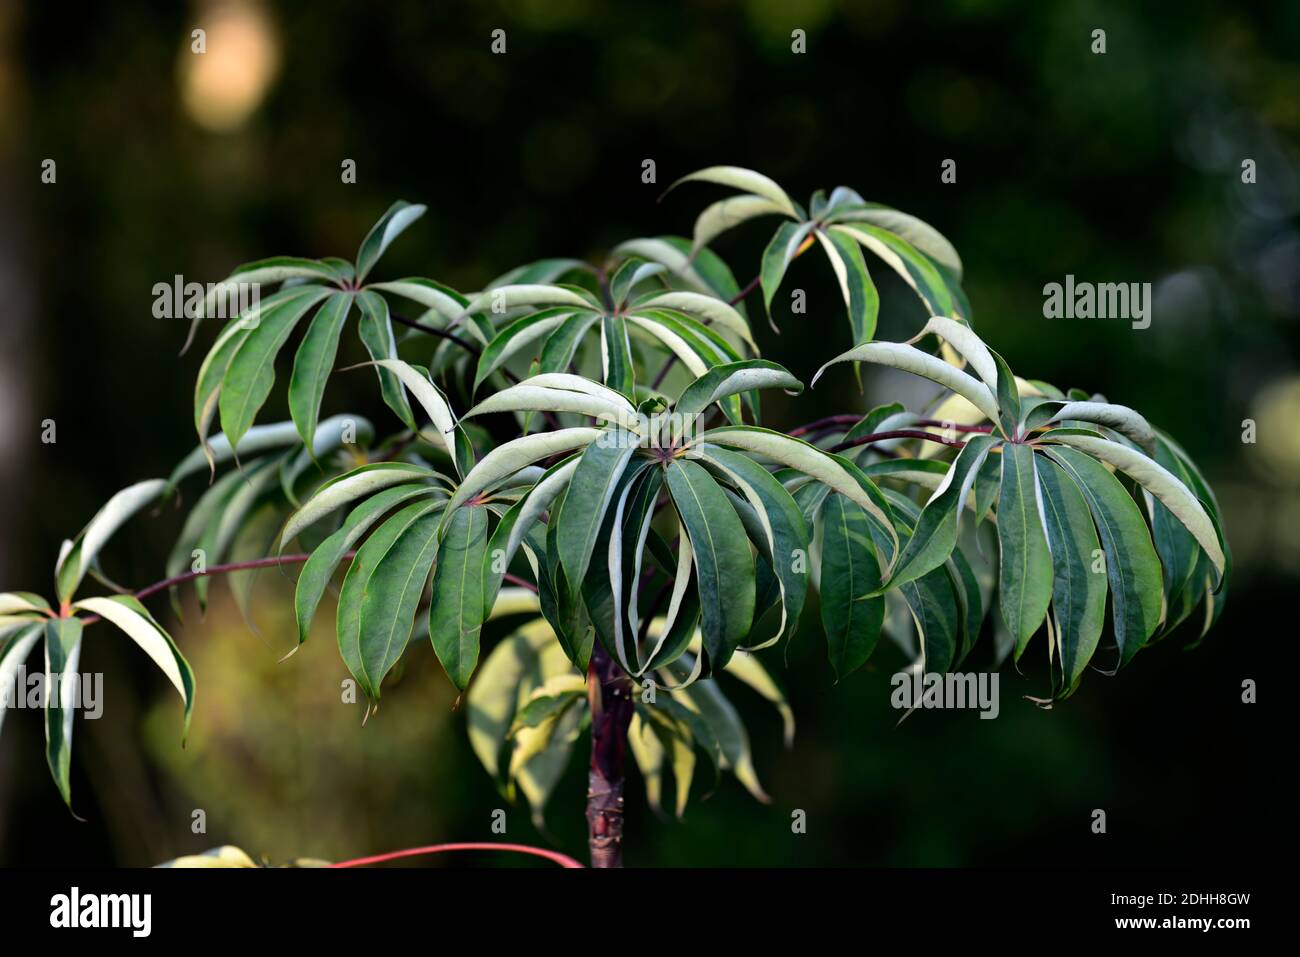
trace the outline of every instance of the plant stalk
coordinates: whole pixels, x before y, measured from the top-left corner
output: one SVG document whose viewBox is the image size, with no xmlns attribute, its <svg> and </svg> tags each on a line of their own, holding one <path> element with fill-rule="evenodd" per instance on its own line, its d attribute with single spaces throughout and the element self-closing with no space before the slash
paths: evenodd
<svg viewBox="0 0 1300 957">
<path fill-rule="evenodd" d="M 590 859 L 593 868 L 622 867 L 625 763 L 629 725 L 634 709 L 632 682 L 605 650 L 597 637 L 594 644 L 588 670 L 587 688 L 591 712 L 592 751 L 586 814 L 588 824 Z"/>
</svg>

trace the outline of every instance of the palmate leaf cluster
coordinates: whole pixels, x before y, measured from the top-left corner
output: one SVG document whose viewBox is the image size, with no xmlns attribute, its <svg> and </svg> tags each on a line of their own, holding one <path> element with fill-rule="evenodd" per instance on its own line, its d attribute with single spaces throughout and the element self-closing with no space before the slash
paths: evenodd
<svg viewBox="0 0 1300 957">
<path fill-rule="evenodd" d="M 1229 563 L 1213 493 L 1184 451 L 1129 408 L 1017 377 L 974 333 L 956 251 L 932 226 L 841 187 L 801 208 L 773 181 L 750 170 L 718 166 L 683 178 L 740 190 L 703 210 L 692 236 L 629 239 L 597 264 L 558 258 L 525 265 L 470 293 L 424 277 L 372 281 L 379 256 L 425 208 L 396 202 L 363 240 L 355 260 L 280 257 L 237 268 L 211 296 L 245 282 L 270 291 L 216 332 L 198 373 L 193 412 L 200 445 L 168 476 L 120 492 L 62 552 L 56 573 L 58 608 L 27 592 L 0 595 L 0 678 L 13 673 L 43 639 L 48 672 L 75 670 L 84 624 L 107 619 L 144 648 L 192 708 L 194 679 L 174 641 L 139 601 L 102 575 L 98 553 L 120 525 L 138 511 L 197 490 L 165 569 L 169 580 L 190 577 L 202 605 L 210 582 L 200 566 L 260 559 L 299 566 L 293 603 L 301 643 L 335 591 L 334 626 L 341 660 L 372 708 L 409 643 L 426 637 L 451 681 L 465 692 L 473 749 L 508 794 L 522 793 L 538 815 L 589 722 L 587 670 L 597 648 L 626 672 L 638 698 L 628 744 L 653 802 L 682 812 L 700 753 L 762 799 L 745 728 L 729 696 L 742 685 L 774 704 L 792 735 L 794 718 L 758 653 L 793 636 L 812 600 L 837 678 L 861 668 L 886 634 L 918 671 L 954 670 L 991 631 L 996 662 L 1046 633 L 1053 698 L 1073 693 L 1088 663 L 1114 668 L 1203 607 L 1206 628 L 1221 612 Z M 792 258 L 816 243 L 827 256 L 847 307 L 853 347 L 833 362 L 889 366 L 929 378 L 945 390 L 933 407 L 910 412 L 896 405 L 784 432 L 763 425 L 762 392 L 804 389 L 792 372 L 762 357 L 739 283 L 708 244 L 729 227 L 765 214 L 784 217 L 756 270 L 768 309 Z M 863 252 L 897 272 L 934 317 L 909 344 L 874 340 L 879 301 Z M 322 416 L 329 378 L 340 364 L 368 366 L 397 425 L 390 435 L 356 414 Z M 66 801 L 69 797 L 70 711 L 46 709 L 50 765 Z M 256 423 L 286 366 L 288 422 Z M 114 594 L 74 600 L 87 575 Z M 230 575 L 241 608 L 247 606 L 251 574 Z"/>
</svg>

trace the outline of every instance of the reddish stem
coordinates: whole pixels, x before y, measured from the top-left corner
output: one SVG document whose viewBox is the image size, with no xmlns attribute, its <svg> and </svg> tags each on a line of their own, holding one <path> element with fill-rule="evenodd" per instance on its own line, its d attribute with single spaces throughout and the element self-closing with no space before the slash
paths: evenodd
<svg viewBox="0 0 1300 957">
<path fill-rule="evenodd" d="M 934 442 L 956 448 L 964 448 L 964 443 L 947 439 L 924 430 L 902 429 L 876 433 L 844 442 L 832 447 L 829 451 L 836 452 L 889 439 L 896 439 L 915 438 Z"/>
<path fill-rule="evenodd" d="M 829 416 L 806 424 L 796 428 L 787 434 L 792 437 L 798 437 L 813 432 L 836 426 L 851 426 L 857 423 L 861 417 L 849 414 L 843 414 Z"/>
<path fill-rule="evenodd" d="M 503 843 L 452 843 L 399 850 L 393 852 L 334 863 L 327 866 L 332 869 L 357 867 L 409 857 L 456 851 L 504 851 L 541 857 L 569 869 L 582 869 L 583 865 L 574 859 L 560 853 L 526 845 Z"/>
<path fill-rule="evenodd" d="M 136 599 L 141 600 L 173 586 L 180 585 L 198 578 L 219 574 L 283 565 L 300 564 L 306 562 L 310 556 L 304 553 L 271 557 L 216 565 L 210 567 L 201 572 L 190 572 L 168 578 L 144 587 L 132 594 Z M 537 592 L 537 586 L 513 574 L 505 573 L 504 580 L 516 585 Z M 96 623 L 101 620 L 100 616 L 91 616 L 81 620 L 83 626 Z M 355 556 L 356 551 L 349 551 L 342 556 L 344 561 Z"/>
</svg>

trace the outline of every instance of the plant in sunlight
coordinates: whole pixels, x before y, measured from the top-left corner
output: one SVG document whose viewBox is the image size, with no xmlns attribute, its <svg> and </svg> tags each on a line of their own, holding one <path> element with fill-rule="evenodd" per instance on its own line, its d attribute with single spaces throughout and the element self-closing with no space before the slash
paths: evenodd
<svg viewBox="0 0 1300 957">
<path fill-rule="evenodd" d="M 591 739 L 586 816 L 593 864 L 622 863 L 625 760 L 630 753 L 652 805 L 685 812 L 700 752 L 716 776 L 726 770 L 758 800 L 766 800 L 734 694 L 755 693 L 778 710 L 790 744 L 795 717 L 761 653 L 795 634 L 813 593 L 828 660 L 838 679 L 863 666 L 885 634 L 918 674 L 945 674 L 964 662 L 987 631 L 992 662 L 1021 658 L 1035 634 L 1045 632 L 1051 702 L 1074 693 L 1088 664 L 1104 659 L 1115 669 L 1204 606 L 1203 633 L 1222 611 L 1230 562 L 1213 493 L 1183 449 L 1127 406 L 1015 376 L 974 331 L 954 247 L 928 224 L 839 187 L 802 208 L 768 177 L 737 167 L 714 167 L 682 178 L 741 190 L 702 211 L 693 236 L 629 239 L 596 264 L 556 258 L 525 265 L 466 295 L 428 278 L 369 281 L 379 258 L 425 207 L 396 202 L 363 240 L 354 261 L 281 257 L 243 265 L 210 291 L 196 328 L 225 291 L 244 283 L 279 287 L 224 324 L 199 367 L 193 412 L 199 444 L 167 478 L 141 482 L 117 494 L 58 555 L 55 605 L 27 591 L 0 594 L 0 688 L 5 689 L 41 641 L 51 681 L 75 679 L 85 626 L 107 620 L 143 648 L 181 695 L 188 726 L 195 680 L 177 644 L 141 600 L 169 590 L 179 619 L 181 586 L 192 581 L 202 608 L 211 576 L 225 573 L 245 614 L 255 568 L 298 568 L 294 600 L 298 645 L 307 640 L 330 591 L 339 654 L 374 716 L 387 678 L 413 640 L 427 640 L 464 701 L 471 746 L 508 798 L 522 794 L 538 823 L 580 739 Z M 761 356 L 744 300 L 759 286 L 768 309 L 790 262 L 815 243 L 827 254 L 848 311 L 853 348 L 826 364 L 882 365 L 927 378 L 944 390 L 925 410 L 895 404 L 784 429 L 764 427 L 762 392 L 803 390 L 793 373 Z M 190 507 L 160 582 L 135 591 L 113 584 L 99 556 L 124 521 L 160 502 L 180 502 L 183 485 L 202 474 L 210 481 Z M 320 414 L 353 315 L 361 348 L 345 367 L 371 369 L 395 426 L 389 433 L 359 414 Z M 874 340 L 880 303 L 863 250 L 897 271 L 933 317 L 908 343 Z M 764 214 L 784 216 L 753 281 L 743 288 L 708 245 L 727 228 Z M 68 805 L 73 710 L 51 694 L 45 703 L 49 766 Z M 256 422 L 276 383 L 277 358 L 302 325 L 286 388 L 289 422 Z M 484 648 L 485 623 L 509 620 L 509 635 Z M 109 594 L 78 597 L 88 576 Z"/>
</svg>

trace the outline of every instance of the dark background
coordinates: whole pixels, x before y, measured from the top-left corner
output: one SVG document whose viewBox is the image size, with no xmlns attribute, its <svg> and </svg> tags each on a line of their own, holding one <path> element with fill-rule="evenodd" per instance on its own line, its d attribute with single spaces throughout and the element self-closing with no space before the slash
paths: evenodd
<svg viewBox="0 0 1300 957">
<path fill-rule="evenodd" d="M 1278 777 L 1280 730 L 1240 698 L 1243 679 L 1258 680 L 1263 701 L 1281 702 L 1278 644 L 1295 638 L 1284 604 L 1300 575 L 1300 232 L 1300 7 L 1293 3 L 885 2 L 618 2 L 555 0 L 480 4 L 229 2 L 68 6 L 27 1 L 0 4 L 0 586 L 51 593 L 56 550 L 120 486 L 166 472 L 194 443 L 189 402 L 203 348 L 178 358 L 184 324 L 152 318 L 152 284 L 175 276 L 215 281 L 238 263 L 275 254 L 352 256 L 368 225 L 397 197 L 429 204 L 429 212 L 385 255 L 376 278 L 423 274 L 470 291 L 515 265 L 549 255 L 594 257 L 626 237 L 689 233 L 696 213 L 719 192 L 695 185 L 655 202 L 672 178 L 710 164 L 750 165 L 777 179 L 797 199 L 841 183 L 933 222 L 961 251 L 977 329 L 1020 374 L 1097 391 L 1136 408 L 1180 439 L 1217 488 L 1238 567 L 1225 617 L 1202 647 L 1185 653 L 1189 630 L 1142 654 L 1116 678 L 1091 673 L 1074 699 L 1045 712 L 1020 697 L 1045 693 L 1043 680 L 1004 669 L 999 720 L 964 712 L 919 713 L 895 728 L 885 661 L 834 685 L 812 613 L 783 666 L 779 650 L 769 658 L 800 719 L 794 748 L 782 749 L 778 720 L 741 694 L 771 805 L 756 804 L 733 780 L 699 782 L 683 823 L 654 819 L 633 781 L 626 844 L 629 864 L 1246 864 L 1267 855 L 1286 827 Z M 343 669 L 327 626 L 290 662 L 276 664 L 291 629 L 287 582 L 263 576 L 256 634 L 247 630 L 220 584 L 209 616 L 172 624 L 200 682 L 189 746 L 178 748 L 178 707 L 144 657 L 104 629 L 88 630 L 82 669 L 106 673 L 106 719 L 77 723 L 73 801 L 85 824 L 68 816 L 46 772 L 39 713 L 10 712 L 0 741 L 0 864 L 146 864 L 230 841 L 271 859 L 348 857 L 443 840 L 488 839 L 491 810 L 505 805 L 469 750 L 452 691 L 425 642 L 413 641 L 395 688 L 371 723 L 336 702 Z M 849 342 L 827 264 L 812 254 L 793 266 L 788 284 L 808 289 L 810 315 L 784 318 L 781 338 L 754 322 L 764 352 L 805 378 Z M 1121 321 L 1043 319 L 1042 287 L 1070 273 L 1081 280 L 1154 283 L 1155 322 L 1142 332 Z M 179 515 L 136 519 L 104 555 L 109 575 L 137 587 L 159 578 Z M 782 428 L 891 397 L 894 380 L 869 374 L 866 398 L 842 375 L 800 398 L 769 403 L 768 422 Z M 511 809 L 508 837 L 582 854 L 582 754 L 553 799 L 546 836 Z M 715 243 L 743 284 L 753 274 L 774 220 L 758 220 Z M 332 378 L 326 410 L 356 409 L 389 424 L 369 376 Z M 882 280 L 882 337 L 899 339 L 923 317 L 897 284 Z M 205 76 L 191 78 L 190 30 L 208 29 Z M 252 96 L 217 129 L 213 109 L 246 85 Z M 808 811 L 808 834 L 791 835 L 790 812 Z M 259 81 L 258 50 L 271 52 L 278 67 Z M 1091 834 L 1092 809 L 1107 810 L 1108 834 Z M 493 29 L 507 30 L 507 54 L 489 53 Z M 807 30 L 808 53 L 790 52 L 793 28 Z M 945 158 L 957 160 L 957 184 L 939 183 Z M 656 160 L 659 185 L 640 182 L 645 158 Z M 345 158 L 357 161 L 357 184 L 339 182 Z M 40 183 L 43 159 L 57 161 L 57 183 Z M 207 812 L 207 834 L 190 833 L 194 808 Z M 1258 182 L 1241 183 L 1242 159 L 1256 160 Z M 42 420 L 57 422 L 57 443 L 41 443 Z M 1107 53 L 1090 52 L 1096 28 L 1107 30 Z M 1257 422 L 1257 443 L 1242 443 L 1243 419 Z M 265 418 L 283 412 L 283 376 Z"/>
</svg>

